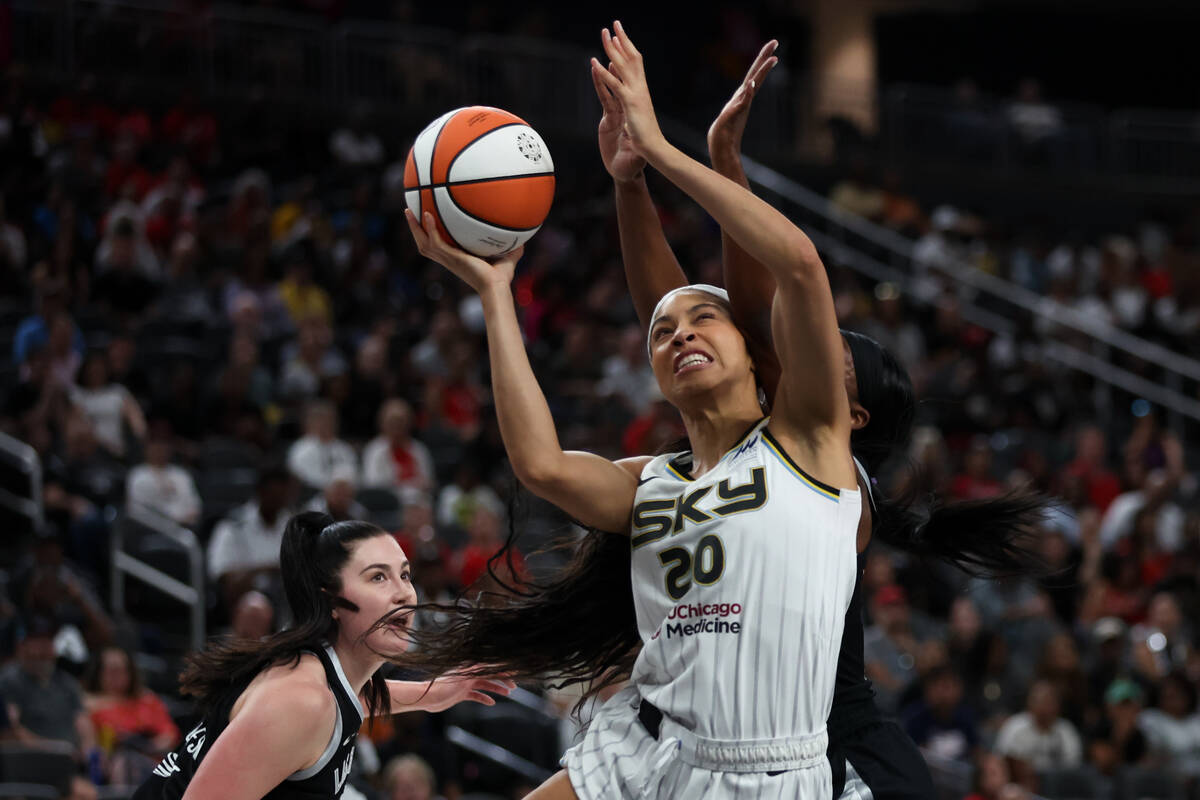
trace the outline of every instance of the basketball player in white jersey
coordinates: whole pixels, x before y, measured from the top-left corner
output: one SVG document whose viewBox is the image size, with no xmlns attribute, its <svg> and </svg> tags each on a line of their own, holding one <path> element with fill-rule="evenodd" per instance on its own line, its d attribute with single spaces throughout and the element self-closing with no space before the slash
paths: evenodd
<svg viewBox="0 0 1200 800">
<path fill-rule="evenodd" d="M 510 286 L 513 258 L 490 264 L 442 242 L 431 217 L 408 220 L 421 252 L 447 266 L 480 294 L 485 314 L 497 414 L 514 472 L 525 485 L 593 529 L 628 532 L 633 550 L 632 586 L 642 647 L 633 669 L 633 683 L 601 706 L 581 743 L 564 757 L 565 769 L 533 793 L 535 798 L 784 796 L 824 800 L 832 795 L 826 729 L 843 623 L 853 588 L 861 498 L 849 446 L 850 416 L 842 375 L 844 354 L 825 271 L 809 238 L 767 204 L 673 148 L 659 132 L 637 49 L 617 24 L 616 35 L 602 34 L 610 69 L 593 60 L 592 73 L 622 105 L 627 133 L 636 152 L 704 207 L 777 281 L 772 320 L 781 372 L 772 418 L 763 419 L 754 366 L 722 289 L 692 286 L 661 299 L 649 336 L 650 359 L 663 394 L 681 411 L 692 448 L 686 454 L 612 462 L 589 453 L 563 452 L 522 343 Z"/>
<path fill-rule="evenodd" d="M 842 331 L 847 351 L 845 380 L 852 421 L 851 446 L 860 468 L 860 487 L 871 501 L 865 504 L 858 539 L 860 577 L 867 545 L 875 534 L 894 547 L 918 557 L 934 557 L 975 575 L 1003 575 L 1037 568 L 1037 556 L 1022 543 L 1042 519 L 1045 499 L 1031 494 L 1012 495 L 980 502 L 943 504 L 924 520 L 909 512 L 899 503 L 874 495 L 870 473 L 907 442 L 915 405 L 911 382 L 901 365 L 878 343 L 858 333 Z M 922 800 L 935 794 L 929 771 L 917 747 L 898 724 L 884 717 L 874 702 L 872 686 L 864 674 L 861 586 L 857 583 L 845 623 L 832 708 L 828 723 L 834 795 L 847 800 Z M 671 251 L 642 175 L 644 165 L 621 135 L 621 108 L 598 86 L 604 116 L 598 130 L 601 155 L 614 180 L 625 270 L 639 318 L 647 325 L 657 296 L 686 284 L 686 277 Z M 772 276 L 728 236 L 723 236 L 725 284 L 729 287 L 734 317 L 746 332 L 768 402 L 773 398 L 778 366 L 770 346 L 769 316 L 774 289 Z M 744 80 L 710 128 L 707 142 L 716 171 L 749 188 L 741 163 L 740 144 L 751 101 L 776 61 L 774 40 L 763 47 Z"/>
</svg>

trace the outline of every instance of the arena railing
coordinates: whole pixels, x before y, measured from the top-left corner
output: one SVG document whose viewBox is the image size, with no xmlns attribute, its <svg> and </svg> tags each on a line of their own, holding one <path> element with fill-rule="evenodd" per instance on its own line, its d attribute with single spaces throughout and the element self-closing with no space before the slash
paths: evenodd
<svg viewBox="0 0 1200 800">
<path fill-rule="evenodd" d="M 132 504 L 117 519 L 110 532 L 111 609 L 114 615 L 124 615 L 126 606 L 125 577 L 134 577 L 158 591 L 184 604 L 189 610 L 189 645 L 194 650 L 202 649 L 206 638 L 205 621 L 206 600 L 204 552 L 198 539 L 192 531 L 147 508 Z M 126 549 L 127 541 L 136 537 L 143 545 L 148 535 L 157 536 L 172 549 L 181 550 L 186 559 L 188 579 L 186 583 L 137 557 Z"/>
<path fill-rule="evenodd" d="M 0 505 L 14 513 L 29 520 L 31 531 L 41 527 L 44 516 L 42 493 L 42 472 L 40 459 L 35 449 L 28 444 L 7 434 L 0 433 L 0 464 L 16 480 L 12 482 L 4 480 L 11 485 L 0 485 Z"/>
<path fill-rule="evenodd" d="M 1091 318 L 1059 302 L 960 262 L 938 272 L 953 283 L 966 320 L 995 333 L 1016 337 L 1023 321 L 1037 320 L 1066 334 L 1061 338 L 1048 338 L 1043 344 L 1042 356 L 1095 379 L 1107 396 L 1099 399 L 1098 405 L 1111 411 L 1111 390 L 1120 389 L 1166 408 L 1173 428 L 1181 428 L 1183 418 L 1200 422 L 1200 403 L 1186 393 L 1186 387 L 1200 385 L 1200 362 L 1121 330 L 1102 320 Z M 930 293 L 921 279 L 923 269 L 914 260 L 915 243 L 893 231 L 837 209 L 824 197 L 749 157 L 742 158 L 748 180 L 774 198 L 806 232 L 828 259 L 876 280 L 894 282 L 918 303 L 927 307 L 938 302 L 939 295 Z M 678 142 L 698 155 L 707 151 L 703 137 L 691 129 L 664 121 L 663 128 Z M 1160 368 L 1159 374 L 1148 378 L 1116 363 L 1119 357 Z"/>
<path fill-rule="evenodd" d="M 550 771 L 513 753 L 500 745 L 477 736 L 456 725 L 448 725 L 445 731 L 446 739 L 455 744 L 479 756 L 492 761 L 523 777 L 536 785 L 552 776 Z"/>
</svg>

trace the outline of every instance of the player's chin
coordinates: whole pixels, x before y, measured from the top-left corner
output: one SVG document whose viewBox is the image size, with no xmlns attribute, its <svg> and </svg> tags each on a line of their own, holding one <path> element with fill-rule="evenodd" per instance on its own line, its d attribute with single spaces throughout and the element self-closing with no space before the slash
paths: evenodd
<svg viewBox="0 0 1200 800">
<path fill-rule="evenodd" d="M 407 626 L 402 624 L 387 624 L 372 632 L 367 638 L 367 644 L 371 650 L 381 656 L 388 658 L 401 656 L 411 648 L 412 641 Z"/>
</svg>

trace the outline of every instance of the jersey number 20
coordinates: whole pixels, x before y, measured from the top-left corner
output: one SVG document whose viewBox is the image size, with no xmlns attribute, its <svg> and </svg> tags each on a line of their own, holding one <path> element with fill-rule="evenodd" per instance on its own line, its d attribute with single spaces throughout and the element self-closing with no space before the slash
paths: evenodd
<svg viewBox="0 0 1200 800">
<path fill-rule="evenodd" d="M 672 547 L 662 551 L 658 555 L 660 562 L 667 570 L 665 581 L 666 590 L 671 599 L 677 601 L 686 595 L 693 582 L 700 585 L 710 585 L 716 583 L 722 576 L 725 564 L 725 553 L 721 539 L 716 534 L 709 534 L 700 538 L 696 546 L 694 554 L 684 547 Z"/>
</svg>

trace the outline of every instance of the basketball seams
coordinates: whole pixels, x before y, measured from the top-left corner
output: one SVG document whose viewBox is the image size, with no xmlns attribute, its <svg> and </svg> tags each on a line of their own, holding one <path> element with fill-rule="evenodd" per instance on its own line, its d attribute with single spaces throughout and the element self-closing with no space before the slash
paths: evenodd
<svg viewBox="0 0 1200 800">
<path fill-rule="evenodd" d="M 413 186 L 408 190 L 447 188 L 458 186 L 478 184 L 497 181 L 530 178 L 555 177 L 555 171 L 532 173 L 521 173 L 489 177 L 432 183 L 424 185 Z"/>
<path fill-rule="evenodd" d="M 497 131 L 516 126 L 521 125 L 528 127 L 527 123 L 521 122 L 508 122 L 489 129 L 482 132 L 472 139 L 462 144 L 446 166 L 446 170 L 447 184 L 454 165 L 460 156 L 479 141 Z M 431 180 L 432 178 L 432 166 L 437 153 L 437 144 L 436 142 L 432 151 L 431 164 Z"/>
<path fill-rule="evenodd" d="M 467 250 L 465 246 L 455 238 L 449 227 L 445 222 L 446 217 L 442 211 L 437 192 L 434 190 L 430 190 L 432 197 L 434 208 L 438 217 L 439 227 L 456 247 Z M 457 204 L 454 204 L 457 210 Z"/>
<path fill-rule="evenodd" d="M 498 224 L 492 221 L 479 216 L 466 209 L 459 203 L 455 199 L 447 189 L 447 198 L 453 205 L 456 210 L 468 217 L 476 221 L 495 229 L 511 233 L 525 233 L 536 232 L 541 226 L 541 224 L 530 228 L 515 228 Z M 435 192 L 435 202 L 437 197 Z"/>
</svg>

